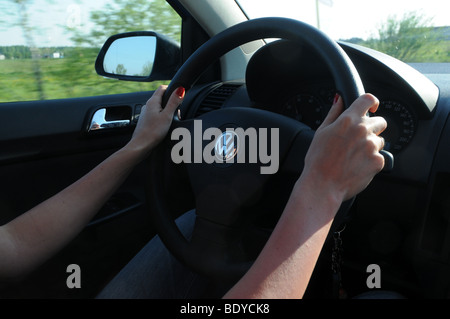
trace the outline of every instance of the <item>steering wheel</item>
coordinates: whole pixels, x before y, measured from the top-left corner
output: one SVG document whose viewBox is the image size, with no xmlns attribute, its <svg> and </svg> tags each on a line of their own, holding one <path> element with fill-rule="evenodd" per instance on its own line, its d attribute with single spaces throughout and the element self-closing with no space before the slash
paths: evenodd
<svg viewBox="0 0 450 319">
<path fill-rule="evenodd" d="M 147 192 L 157 230 L 162 240 L 169 250 L 185 265 L 195 271 L 215 278 L 236 280 L 244 274 L 254 261 L 246 254 L 241 241 L 251 220 L 256 215 L 248 212 L 250 207 L 261 198 L 263 191 L 269 187 L 273 174 L 262 174 L 261 168 L 267 164 L 260 160 L 239 162 L 234 157 L 234 164 L 229 161 L 209 163 L 194 160 L 184 164 L 189 183 L 195 198 L 196 219 L 191 240 L 186 239 L 175 224 L 173 216 L 169 211 L 170 201 L 176 200 L 176 194 L 171 193 L 164 180 L 170 158 L 170 143 L 167 138 L 152 154 L 151 165 L 150 188 Z M 189 90 L 205 70 L 209 66 L 227 52 L 248 42 L 268 38 L 279 38 L 294 41 L 311 47 L 323 58 L 332 74 L 337 89 L 347 107 L 357 98 L 364 93 L 362 82 L 352 62 L 336 42 L 317 29 L 300 21 L 283 18 L 261 18 L 238 24 L 213 37 L 196 51 L 181 67 L 172 80 L 163 98 L 163 107 L 171 94 L 179 85 Z M 177 128 L 187 130 L 192 137 L 200 132 L 202 137 L 207 128 L 219 128 L 224 134 L 215 139 L 225 139 L 227 130 L 240 128 L 245 131 L 251 129 L 261 132 L 267 128 L 267 141 L 273 152 L 278 151 L 279 170 L 298 178 L 303 168 L 303 162 L 314 133 L 309 127 L 292 119 L 263 110 L 241 107 L 230 107 L 207 113 L 196 119 L 174 120 L 169 136 Z M 209 140 L 203 140 L 201 147 L 191 142 L 192 158 L 201 154 L 205 146 L 214 144 L 214 137 Z M 248 150 L 237 149 L 246 152 L 246 156 L 250 155 Z"/>
</svg>

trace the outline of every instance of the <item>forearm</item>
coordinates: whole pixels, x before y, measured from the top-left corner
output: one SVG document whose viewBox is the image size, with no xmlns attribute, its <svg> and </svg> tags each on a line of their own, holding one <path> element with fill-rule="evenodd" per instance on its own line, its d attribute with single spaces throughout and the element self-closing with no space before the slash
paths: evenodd
<svg viewBox="0 0 450 319">
<path fill-rule="evenodd" d="M 184 97 L 184 89 L 180 88 L 171 95 L 165 109 L 161 108 L 161 101 L 166 87 L 160 86 L 141 110 L 140 117 L 130 142 L 123 148 L 112 155 L 89 173 L 56 195 L 15 219 L 6 225 L 0 227 L 0 279 L 7 277 L 22 275 L 44 261 L 71 240 L 92 218 L 126 178 L 136 164 L 146 157 L 153 148 L 166 136 L 172 121 L 174 113 Z"/>
<path fill-rule="evenodd" d="M 227 294 L 224 298 L 301 298 L 305 291 L 319 255 L 332 223 L 334 216 L 338 209 L 341 202 L 338 196 L 332 192 L 321 191 L 313 188 L 304 180 L 300 179 L 295 186 L 287 205 L 269 240 L 252 267 L 248 272 Z"/>
<path fill-rule="evenodd" d="M 230 291 L 225 297 L 236 298 L 298 298 L 303 296 L 335 215 L 343 201 L 354 197 L 368 185 L 373 178 L 384 167 L 384 160 L 379 151 L 384 147 L 384 140 L 378 136 L 386 127 L 387 123 L 383 118 L 366 116 L 367 112 L 376 112 L 379 102 L 373 95 L 364 94 L 355 101 L 345 111 L 343 101 L 337 94 L 328 114 L 316 132 L 305 159 L 305 163 L 302 175 L 295 186 L 288 203 L 269 240 L 252 267 L 247 273 Z"/>
<path fill-rule="evenodd" d="M 0 261 L 0 277 L 7 277 L 21 275 L 37 266 L 69 242 L 92 218 L 126 178 L 134 167 L 142 158 L 142 151 L 128 146 L 116 152 L 86 175 L 60 192 L 4 226 L 0 227 L 0 253 L 2 257 Z"/>
</svg>

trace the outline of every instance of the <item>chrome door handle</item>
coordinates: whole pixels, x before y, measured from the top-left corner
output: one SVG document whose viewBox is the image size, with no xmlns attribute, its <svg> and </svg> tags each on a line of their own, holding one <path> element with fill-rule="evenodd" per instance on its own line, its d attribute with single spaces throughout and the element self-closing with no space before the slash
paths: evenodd
<svg viewBox="0 0 450 319">
<path fill-rule="evenodd" d="M 110 121 L 106 120 L 106 108 L 101 108 L 95 112 L 90 123 L 88 131 L 95 131 L 105 129 L 124 127 L 130 125 L 130 121 L 129 119 L 117 120 Z"/>
</svg>

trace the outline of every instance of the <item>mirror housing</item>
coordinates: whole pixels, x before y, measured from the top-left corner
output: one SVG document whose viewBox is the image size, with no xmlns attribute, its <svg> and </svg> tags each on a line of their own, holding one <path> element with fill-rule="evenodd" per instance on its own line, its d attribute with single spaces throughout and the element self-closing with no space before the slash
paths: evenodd
<svg viewBox="0 0 450 319">
<path fill-rule="evenodd" d="M 176 72 L 179 66 L 181 59 L 181 52 L 179 44 L 169 38 L 154 32 L 148 31 L 137 31 L 118 34 L 112 36 L 106 40 L 98 55 L 95 63 L 95 67 L 97 74 L 110 78 L 115 78 L 121 80 L 147 82 L 159 80 L 170 80 Z"/>
</svg>

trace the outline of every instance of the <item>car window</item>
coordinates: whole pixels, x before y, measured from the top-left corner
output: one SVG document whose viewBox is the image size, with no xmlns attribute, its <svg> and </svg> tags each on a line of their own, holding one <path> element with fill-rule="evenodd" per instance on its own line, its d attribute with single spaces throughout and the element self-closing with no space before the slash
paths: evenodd
<svg viewBox="0 0 450 319">
<path fill-rule="evenodd" d="M 161 82 L 152 83 L 121 81 L 103 78 L 96 74 L 94 66 L 95 60 L 100 48 L 108 37 L 114 34 L 131 31 L 151 30 L 168 36 L 178 42 L 180 41 L 181 19 L 165 0 L 99 0 L 93 1 L 83 0 L 65 1 L 43 0 L 3 0 L 0 4 L 0 102 L 58 99 L 151 90 L 155 89 Z"/>
<path fill-rule="evenodd" d="M 448 18 L 448 14 L 450 7 L 448 0 L 384 0 L 372 1 L 350 0 L 316 0 L 304 1 L 282 0 L 273 1 L 269 0 L 236 0 L 249 18 L 254 18 L 268 16 L 281 16 L 300 20 L 319 28 L 333 39 L 357 44 L 369 47 L 392 56 L 407 63 L 420 62 L 450 62 L 450 22 Z"/>
</svg>

